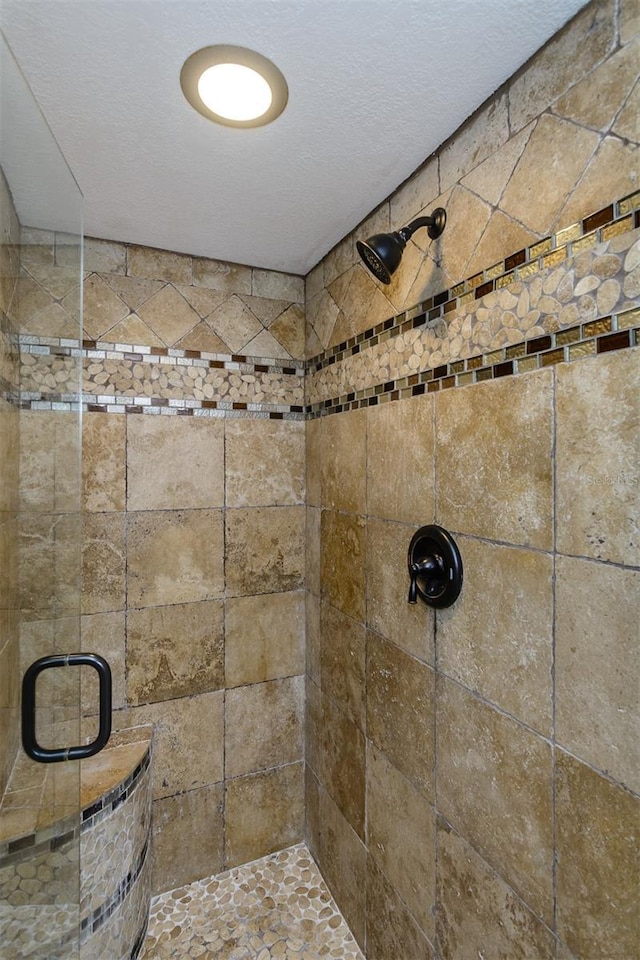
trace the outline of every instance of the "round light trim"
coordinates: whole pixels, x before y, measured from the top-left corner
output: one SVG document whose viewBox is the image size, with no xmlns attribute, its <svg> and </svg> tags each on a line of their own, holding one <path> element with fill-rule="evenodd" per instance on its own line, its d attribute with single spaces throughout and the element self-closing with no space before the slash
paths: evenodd
<svg viewBox="0 0 640 960">
<path fill-rule="evenodd" d="M 202 115 L 221 124 L 237 127 L 255 127 L 269 123 L 276 119 L 285 108 L 288 98 L 288 87 L 280 70 L 269 60 L 256 52 L 243 47 L 228 45 L 217 45 L 204 48 L 191 55 L 184 64 L 180 77 L 183 93 L 190 104 Z"/>
</svg>

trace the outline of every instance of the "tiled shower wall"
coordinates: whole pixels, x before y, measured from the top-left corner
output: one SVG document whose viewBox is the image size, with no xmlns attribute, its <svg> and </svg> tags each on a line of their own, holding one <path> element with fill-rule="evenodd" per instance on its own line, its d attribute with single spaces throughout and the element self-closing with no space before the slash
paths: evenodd
<svg viewBox="0 0 640 960">
<path fill-rule="evenodd" d="M 65 643 L 59 586 L 65 564 L 50 516 L 61 508 L 60 491 L 38 479 L 62 472 L 42 467 L 68 454 L 55 440 L 74 403 L 65 381 L 80 356 L 84 368 L 82 641 L 85 648 L 106 656 L 114 669 L 114 726 L 154 724 L 154 887 L 162 891 L 256 858 L 300 840 L 303 829 L 304 565 L 303 283 L 301 278 L 149 249 L 88 239 L 85 246 L 84 343 L 72 339 L 77 290 L 65 281 L 65 238 L 25 229 L 23 290 L 29 307 L 22 324 L 23 497 L 33 514 L 43 510 L 48 522 L 28 541 L 23 568 L 22 599 L 30 622 L 25 631 L 25 657 Z M 82 704 L 87 717 L 96 712 L 97 694 L 85 684 Z"/>
<path fill-rule="evenodd" d="M 368 960 L 482 957 L 631 960 L 640 939 L 637 908 L 640 809 L 637 627 L 640 551 L 638 535 L 638 358 L 640 231 L 638 196 L 613 204 L 638 190 L 638 4 L 599 2 L 590 4 L 396 193 L 324 259 L 307 278 L 308 411 L 307 446 L 307 837 L 313 852 Z M 452 531 L 460 548 L 466 573 L 462 594 L 454 607 L 435 613 L 422 604 L 408 606 L 407 546 L 417 527 L 435 521 Z M 434 244 L 419 230 L 389 288 L 376 283 L 357 261 L 355 239 L 402 225 L 438 205 L 447 208 L 448 228 Z"/>
</svg>

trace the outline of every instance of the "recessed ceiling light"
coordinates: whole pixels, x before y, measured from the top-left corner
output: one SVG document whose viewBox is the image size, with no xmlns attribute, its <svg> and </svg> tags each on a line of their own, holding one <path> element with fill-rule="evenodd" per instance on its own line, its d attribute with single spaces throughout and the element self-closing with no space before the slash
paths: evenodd
<svg viewBox="0 0 640 960">
<path fill-rule="evenodd" d="M 181 71 L 180 80 L 183 92 L 189 103 L 202 115 L 221 124 L 238 127 L 253 127 L 269 123 L 278 117 L 285 107 L 288 99 L 288 87 L 280 70 L 267 58 L 256 52 L 243 47 L 228 45 L 217 45 L 204 48 L 192 54 L 186 61 Z"/>
</svg>

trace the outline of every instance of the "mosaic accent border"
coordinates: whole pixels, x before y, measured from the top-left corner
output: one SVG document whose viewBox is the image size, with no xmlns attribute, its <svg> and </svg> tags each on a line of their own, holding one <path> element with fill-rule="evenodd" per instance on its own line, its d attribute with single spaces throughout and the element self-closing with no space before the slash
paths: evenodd
<svg viewBox="0 0 640 960">
<path fill-rule="evenodd" d="M 308 360 L 307 372 L 318 372 L 325 367 L 348 358 L 382 341 L 445 317 L 465 305 L 503 288 L 518 280 L 528 280 L 543 270 L 558 266 L 570 257 L 590 249 L 599 242 L 603 242 L 640 226 L 640 190 L 572 225 L 517 252 L 479 273 L 384 321 Z"/>
<path fill-rule="evenodd" d="M 151 837 L 149 834 L 136 864 L 119 883 L 112 897 L 90 913 L 82 918 L 80 923 L 81 935 L 81 943 L 97 932 L 112 915 L 118 907 L 122 904 L 134 887 L 144 869 L 151 845 Z"/>
<path fill-rule="evenodd" d="M 408 376 L 307 406 L 307 419 L 317 419 L 321 416 L 374 406 L 384 402 L 405 399 L 454 387 L 460 387 L 489 380 L 533 371 L 563 362 L 570 362 L 616 350 L 627 349 L 640 344 L 640 307 L 631 310 L 514 344 L 489 353 L 445 364 Z"/>
</svg>

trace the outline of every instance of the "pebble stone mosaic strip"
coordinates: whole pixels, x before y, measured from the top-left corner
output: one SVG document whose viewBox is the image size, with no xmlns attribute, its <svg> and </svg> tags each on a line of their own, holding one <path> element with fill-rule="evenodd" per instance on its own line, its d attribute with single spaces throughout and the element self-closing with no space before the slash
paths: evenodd
<svg viewBox="0 0 640 960">
<path fill-rule="evenodd" d="M 140 960 L 178 960 L 182 958 L 198 958 L 202 960 L 363 960 L 363 956 L 330 894 L 305 844 L 298 844 L 285 850 L 210 878 L 198 881 L 163 894 L 152 901 L 148 933 Z"/>
</svg>

